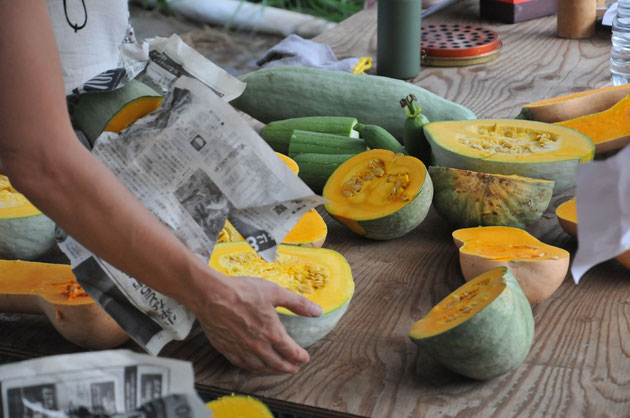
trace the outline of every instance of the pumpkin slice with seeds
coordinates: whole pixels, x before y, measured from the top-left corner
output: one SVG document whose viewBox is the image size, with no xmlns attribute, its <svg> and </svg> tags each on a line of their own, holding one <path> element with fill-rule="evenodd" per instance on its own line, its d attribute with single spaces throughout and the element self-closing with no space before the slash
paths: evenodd
<svg viewBox="0 0 630 418">
<path fill-rule="evenodd" d="M 464 278 L 470 280 L 483 273 L 499 266 L 507 266 L 514 275 L 530 303 L 535 304 L 547 299 L 560 285 L 567 275 L 570 257 L 568 252 L 563 249 L 543 243 L 522 229 L 502 226 L 489 226 L 455 230 L 452 235 L 460 255 L 460 264 Z"/>
<path fill-rule="evenodd" d="M 415 323 L 409 335 L 410 339 L 427 354 L 447 368 L 457 373 L 476 379 L 485 380 L 510 372 L 520 365 L 527 355 L 533 342 L 534 326 L 532 311 L 516 279 L 505 267 L 498 267 L 477 277 L 461 286 L 438 304 L 422 319 Z"/>
<path fill-rule="evenodd" d="M 386 150 L 376 149 L 361 153 L 349 159 L 336 169 L 327 182 L 322 195 L 330 202 L 325 205 L 326 210 L 337 220 L 353 231 L 368 238 L 384 240 L 400 237 L 415 229 L 425 218 L 430 207 L 433 195 L 433 186 L 429 175 L 423 163 L 417 158 L 396 153 Z"/>
<path fill-rule="evenodd" d="M 302 295 L 322 307 L 324 313 L 317 318 L 299 316 L 282 307 L 277 308 L 280 319 L 290 336 L 302 347 L 307 347 L 322 338 L 333 329 L 346 310 L 354 291 L 354 284 L 349 264 L 342 255 L 332 250 L 288 245 L 279 245 L 277 260 L 270 263 L 261 258 L 246 242 L 217 243 L 209 261 L 210 266 L 223 274 L 234 277 L 256 277 L 271 281 L 295 293 Z"/>
</svg>

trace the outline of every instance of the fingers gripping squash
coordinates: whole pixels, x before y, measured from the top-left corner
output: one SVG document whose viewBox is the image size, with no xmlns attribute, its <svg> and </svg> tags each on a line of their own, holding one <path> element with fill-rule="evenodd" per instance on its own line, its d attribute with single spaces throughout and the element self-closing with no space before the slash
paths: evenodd
<svg viewBox="0 0 630 418">
<path fill-rule="evenodd" d="M 330 201 L 324 207 L 333 217 L 353 231 L 368 238 L 383 240 L 399 237 L 413 230 L 424 220 L 430 207 L 433 195 L 433 186 L 429 175 L 423 163 L 415 157 L 406 156 L 386 150 L 376 149 L 359 154 L 351 158 L 338 167 L 328 180 L 323 192 L 323 197 Z"/>
<path fill-rule="evenodd" d="M 272 263 L 264 261 L 246 242 L 218 243 L 212 253 L 209 265 L 216 270 L 226 275 L 236 277 L 257 277 L 271 281 L 291 291 L 302 295 L 322 307 L 324 313 L 319 317 L 303 317 L 295 314 L 282 307 L 277 308 L 280 319 L 289 335 L 302 347 L 307 347 L 327 335 L 335 326 L 346 310 L 354 291 L 354 284 L 350 268 L 345 258 L 333 250 L 285 245 L 280 245 L 278 249 L 278 258 Z"/>
</svg>

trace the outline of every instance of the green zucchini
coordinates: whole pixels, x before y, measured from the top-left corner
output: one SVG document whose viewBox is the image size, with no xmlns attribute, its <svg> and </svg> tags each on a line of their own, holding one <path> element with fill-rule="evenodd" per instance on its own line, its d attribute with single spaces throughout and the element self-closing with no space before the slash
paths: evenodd
<svg viewBox="0 0 630 418">
<path fill-rule="evenodd" d="M 350 137 L 359 137 L 358 132 L 353 129 L 358 122 L 356 118 L 350 117 L 338 117 L 318 116 L 316 117 L 305 117 L 280 120 L 269 123 L 260 132 L 261 137 L 276 151 L 286 155 L 289 151 L 289 144 L 293 131 L 297 130 L 335 134 Z"/>
<path fill-rule="evenodd" d="M 411 93 L 415 95 L 423 104 L 422 112 L 431 121 L 476 119 L 474 113 L 465 107 L 447 100 L 418 86 L 399 80 L 379 76 L 365 75 L 303 67 L 273 67 L 263 69 L 240 76 L 241 80 L 246 82 L 247 86 L 243 94 L 231 102 L 236 108 L 264 123 L 296 117 L 313 116 L 344 116 L 355 117 L 363 123 L 381 126 L 398 139 L 402 139 L 403 127 L 406 117 L 400 110 L 399 99 Z"/>
<path fill-rule="evenodd" d="M 388 131 L 381 127 L 376 125 L 369 125 L 357 124 L 354 129 L 357 130 L 367 146 L 371 149 L 383 149 L 391 151 L 395 153 L 401 153 L 405 155 L 409 154 L 396 138 L 391 135 Z"/>
<path fill-rule="evenodd" d="M 403 137 L 403 143 L 409 154 L 421 160 L 427 167 L 431 165 L 431 148 L 424 134 L 423 126 L 429 122 L 426 116 L 421 113 L 421 105 L 419 102 L 416 107 L 414 102 L 418 99 L 412 93 L 408 96 L 400 100 L 400 104 L 404 109 L 407 116 L 404 124 Z"/>
<path fill-rule="evenodd" d="M 344 162 L 357 154 L 325 154 L 303 153 L 295 156 L 294 159 L 300 168 L 298 176 L 316 193 L 321 194 L 323 188 L 331 174 Z"/>
<path fill-rule="evenodd" d="M 289 157 L 293 159 L 296 155 L 305 153 L 320 154 L 356 154 L 367 150 L 365 141 L 360 138 L 351 138 L 343 136 L 323 133 L 295 130 L 292 135 L 289 147 Z"/>
</svg>

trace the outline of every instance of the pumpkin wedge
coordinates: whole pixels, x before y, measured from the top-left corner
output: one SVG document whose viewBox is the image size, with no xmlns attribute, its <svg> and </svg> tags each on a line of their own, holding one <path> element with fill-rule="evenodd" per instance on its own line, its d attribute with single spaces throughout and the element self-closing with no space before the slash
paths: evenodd
<svg viewBox="0 0 630 418">
<path fill-rule="evenodd" d="M 443 167 L 428 167 L 435 188 L 433 202 L 436 211 L 450 224 L 459 227 L 486 226 L 510 226 L 522 228 L 538 220 L 547 208 L 551 199 L 554 185 L 554 181 L 527 178 L 514 175 L 510 176 L 505 175 L 482 173 Z"/>
<path fill-rule="evenodd" d="M 51 323 L 64 338 L 79 346 L 90 349 L 106 349 L 115 347 L 127 341 L 129 337 L 103 309 L 85 293 L 77 282 L 69 265 L 52 264 L 14 260 L 0 260 L 0 312 L 33 313 L 41 313 L 46 315 Z"/>
<path fill-rule="evenodd" d="M 567 275 L 570 258 L 569 253 L 563 249 L 542 243 L 525 231 L 519 228 L 496 226 L 481 227 L 460 229 L 452 233 L 455 244 L 459 248 L 460 264 L 464 278 L 470 280 L 483 273 L 499 266 L 508 267 L 517 280 L 530 303 L 535 304 L 545 300 L 555 292 Z"/>
<path fill-rule="evenodd" d="M 589 90 L 556 97 L 527 104 L 523 106 L 521 111 L 517 118 L 552 123 L 563 121 L 595 113 L 601 112 L 611 107 L 626 96 L 630 94 L 630 83 L 625 85 Z"/>
<path fill-rule="evenodd" d="M 55 223 L 46 216 L 27 200 L 26 197 L 13 188 L 6 176 L 0 175 L 0 258 L 11 259 L 33 260 L 43 255 L 55 245 Z"/>
<path fill-rule="evenodd" d="M 578 223 L 576 202 L 575 198 L 568 200 L 557 207 L 556 211 L 556 215 L 561 227 L 569 234 L 577 238 L 577 227 Z M 615 258 L 627 268 L 630 269 L 630 249 L 629 249 Z"/>
<path fill-rule="evenodd" d="M 487 120 L 466 121 L 432 122 L 424 126 L 424 131 L 431 147 L 434 165 L 496 174 L 513 175 L 554 181 L 554 196 L 575 186 L 576 168 L 579 163 L 592 160 L 594 153 L 594 145 L 587 136 L 576 131 L 562 126 L 526 120 L 486 119 Z"/>
<path fill-rule="evenodd" d="M 282 307 L 277 308 L 280 319 L 290 336 L 302 347 L 307 347 L 322 338 L 333 329 L 346 310 L 354 291 L 354 284 L 350 268 L 345 258 L 333 250 L 285 245 L 279 245 L 277 260 L 271 263 L 265 261 L 245 242 L 217 243 L 209 261 L 210 266 L 223 274 L 234 277 L 244 276 L 257 277 L 271 281 L 291 291 L 302 295 L 322 307 L 324 313 L 318 318 L 309 318 L 296 315 Z"/>
<path fill-rule="evenodd" d="M 474 379 L 486 380 L 510 372 L 521 364 L 529 352 L 534 337 L 534 322 L 531 307 L 513 275 L 504 267 L 498 267 L 479 276 L 461 286 L 438 304 L 422 319 L 415 323 L 409 335 L 410 339 L 424 352 L 450 370 Z"/>
<path fill-rule="evenodd" d="M 580 117 L 556 123 L 558 125 L 574 129 L 588 136 L 594 143 L 596 153 L 612 151 L 625 147 L 630 141 L 630 95 L 624 98 L 610 108 L 601 112 Z"/>
<path fill-rule="evenodd" d="M 394 153 L 388 150 L 376 149 L 361 153 L 349 159 L 336 169 L 327 182 L 323 191 L 323 197 L 330 201 L 324 207 L 333 217 L 354 232 L 369 238 L 383 240 L 399 237 L 413 230 L 424 220 L 430 207 L 433 195 L 433 186 L 429 175 L 423 163 L 417 158 Z"/>
<path fill-rule="evenodd" d="M 103 131 L 120 132 L 128 127 L 137 120 L 158 108 L 164 98 L 148 86 L 136 80 L 130 80 L 126 85 L 116 90 L 104 92 L 90 92 L 82 94 L 72 111 L 72 123 L 85 134 L 91 145 L 96 139 Z"/>
<path fill-rule="evenodd" d="M 206 406 L 212 410 L 212 418 L 273 418 L 273 415 L 266 405 L 259 400 L 249 396 L 237 395 L 232 394 L 231 396 L 224 396 L 207 403 Z"/>
</svg>

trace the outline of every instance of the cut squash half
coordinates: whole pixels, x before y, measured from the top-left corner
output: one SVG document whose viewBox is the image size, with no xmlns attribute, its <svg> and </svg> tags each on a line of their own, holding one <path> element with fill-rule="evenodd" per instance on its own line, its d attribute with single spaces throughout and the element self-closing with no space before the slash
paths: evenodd
<svg viewBox="0 0 630 418">
<path fill-rule="evenodd" d="M 531 308 L 519 285 L 507 268 L 498 267 L 483 274 L 464 284 L 439 303 L 422 319 L 415 323 L 409 335 L 410 339 L 422 350 L 437 361 L 454 372 L 476 379 L 488 379 L 510 372 L 520 365 L 529 351 L 533 340 L 534 324 Z"/>
<path fill-rule="evenodd" d="M 429 175 L 423 163 L 417 158 L 394 153 L 388 150 L 376 149 L 358 154 L 346 161 L 334 171 L 324 187 L 323 196 L 329 201 L 324 208 L 336 219 L 356 233 L 372 239 L 391 239 L 404 235 L 417 227 L 425 218 L 433 198 L 433 186 Z"/>
<path fill-rule="evenodd" d="M 521 287 L 531 304 L 536 304 L 546 299 L 553 294 L 564 280 L 568 272 L 570 256 L 566 250 L 543 243 L 522 229 L 510 227 L 493 226 L 460 229 L 455 231 L 452 235 L 460 255 L 460 264 L 464 278 L 470 280 L 483 273 L 499 266 L 504 266 L 509 268 L 519 282 Z"/>
<path fill-rule="evenodd" d="M 280 318 L 291 337 L 300 345 L 307 346 L 322 338 L 332 330 L 345 311 L 354 292 L 354 284 L 350 268 L 345 258 L 333 250 L 285 245 L 279 245 L 277 260 L 271 263 L 264 260 L 245 242 L 218 243 L 212 253 L 209 265 L 219 272 L 231 277 L 256 277 L 271 281 L 291 291 L 307 298 L 322 307 L 323 315 L 317 318 L 308 318 L 296 315 L 281 306 L 277 308 Z"/>
</svg>

